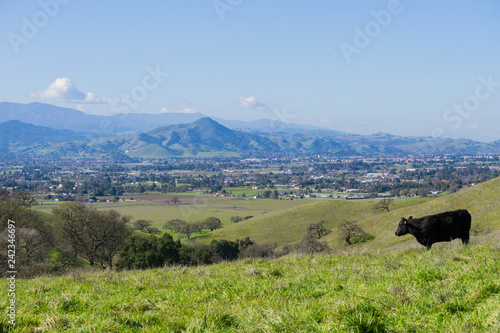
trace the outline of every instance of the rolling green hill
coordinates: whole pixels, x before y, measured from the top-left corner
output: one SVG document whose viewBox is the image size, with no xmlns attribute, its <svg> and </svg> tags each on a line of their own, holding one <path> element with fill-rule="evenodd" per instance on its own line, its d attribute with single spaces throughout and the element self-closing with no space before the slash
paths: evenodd
<svg viewBox="0 0 500 333">
<path fill-rule="evenodd" d="M 271 215 L 258 217 L 225 227 L 212 233 L 205 241 L 213 239 L 228 239 L 233 240 L 249 236 L 255 241 L 281 244 L 298 242 L 304 234 L 308 224 L 322 220 L 326 221 L 325 225 L 335 232 L 325 237 L 332 248 L 347 247 L 338 243 L 338 235 L 335 231 L 344 222 L 355 221 L 366 231 L 376 237 L 364 246 L 371 248 L 384 248 L 402 245 L 416 244 L 414 237 L 410 235 L 397 238 L 394 233 L 401 218 L 412 216 L 417 217 L 462 208 L 468 210 L 472 216 L 472 228 L 478 225 L 484 229 L 500 229 L 500 198 L 497 194 L 500 190 L 500 177 L 444 197 L 396 200 L 390 212 L 383 213 L 375 212 L 372 208 L 374 201 L 346 201 L 330 200 L 306 205 L 284 211 L 276 212 Z"/>
<path fill-rule="evenodd" d="M 16 326 L 13 330 L 7 315 L 10 300 L 5 296 L 0 303 L 0 332 L 291 332 L 500 332 L 500 250 L 498 242 L 500 209 L 498 194 L 500 182 L 498 178 L 441 198 L 398 200 L 389 213 L 375 213 L 371 208 L 373 202 L 359 202 L 326 200 L 240 222 L 213 233 L 213 238 L 236 238 L 249 236 L 258 241 L 294 242 L 299 240 L 307 224 L 323 218 L 331 229 L 344 221 L 356 221 L 376 237 L 371 241 L 343 252 L 347 245 L 338 245 L 335 233 L 325 238 L 336 248 L 332 255 L 316 256 L 289 255 L 275 260 L 250 259 L 199 267 L 165 267 L 161 269 L 129 271 L 74 271 L 66 276 L 16 280 Z M 457 208 L 467 208 L 473 216 L 473 225 L 493 228 L 492 232 L 486 235 L 472 236 L 470 246 L 464 247 L 457 241 L 436 246 L 430 251 L 417 244 L 412 236 L 396 237 L 394 231 L 401 216 L 419 216 Z M 4 278 L 0 283 L 1 290 L 8 290 L 10 282 Z"/>
<path fill-rule="evenodd" d="M 233 240 L 250 236 L 251 239 L 258 242 L 285 244 L 292 244 L 300 241 L 306 231 L 306 227 L 312 222 L 325 221 L 325 226 L 331 229 L 337 229 L 343 222 L 363 221 L 379 214 L 374 212 L 372 208 L 375 201 L 355 201 L 325 200 L 282 211 L 278 211 L 273 213 L 257 217 L 231 225 L 219 230 L 213 232 L 203 241 L 210 241 L 213 239 L 226 239 Z M 425 202 L 431 199 L 410 199 L 395 202 L 394 207 L 402 209 Z"/>
<path fill-rule="evenodd" d="M 16 328 L 11 330 L 7 315 L 8 297 L 2 297 L 0 304 L 0 332 L 246 332 L 458 332 L 498 332 L 500 328 L 500 253 L 498 244 L 490 238 L 473 238 L 469 247 L 455 246 L 429 251 L 422 249 L 384 251 L 359 251 L 342 255 L 320 256 L 291 256 L 274 260 L 248 260 L 201 267 L 177 267 L 140 271 L 73 272 L 67 276 L 16 281 Z M 7 294 L 9 281 L 3 278 L 0 287 Z"/>
<path fill-rule="evenodd" d="M 440 212 L 459 209 L 467 209 L 472 217 L 472 229 L 478 228 L 496 230 L 500 229 L 500 197 L 497 195 L 500 190 L 500 177 L 487 182 L 481 183 L 469 188 L 447 196 L 437 198 L 421 204 L 393 210 L 387 213 L 375 215 L 360 221 L 360 225 L 368 232 L 376 236 L 369 246 L 376 248 L 386 248 L 396 246 L 406 246 L 412 244 L 417 244 L 414 237 L 410 235 L 400 237 L 396 237 L 394 233 L 401 218 L 410 216 L 419 217 Z M 329 235 L 328 241 L 333 241 L 336 235 Z M 445 243 L 438 243 L 437 246 L 446 246 Z M 460 243 L 460 239 L 454 241 Z"/>
</svg>

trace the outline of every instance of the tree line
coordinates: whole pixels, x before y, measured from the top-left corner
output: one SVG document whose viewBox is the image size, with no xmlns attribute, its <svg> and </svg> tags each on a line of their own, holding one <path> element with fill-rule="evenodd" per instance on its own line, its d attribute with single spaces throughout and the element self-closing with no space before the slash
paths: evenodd
<svg viewBox="0 0 500 333">
<path fill-rule="evenodd" d="M 224 260 L 233 260 L 247 256 L 273 257 L 275 254 L 271 245 L 256 244 L 248 239 L 240 241 L 214 240 L 211 244 L 181 243 L 179 239 L 174 240 L 168 232 L 163 233 L 157 228 L 152 226 L 152 222 L 142 219 L 132 222 L 130 216 L 125 216 L 114 210 L 98 210 L 82 203 L 66 202 L 53 209 L 52 214 L 38 212 L 29 208 L 37 201 L 27 192 L 17 192 L 11 193 L 1 189 L 0 194 L 0 239 L 2 246 L 7 244 L 8 233 L 7 228 L 8 220 L 16 221 L 16 263 L 21 277 L 61 273 L 73 268 L 87 266 L 98 268 L 142 269 L 174 264 L 194 265 L 215 263 Z M 201 222 L 188 222 L 176 219 L 167 221 L 162 228 L 189 238 L 192 232 L 200 232 L 204 229 L 215 230 L 222 227 L 222 221 L 216 217 L 209 217 Z M 7 271 L 6 249 L 0 253 L 1 264 L 3 272 Z M 250 217 L 233 216 L 231 220 L 236 223 Z"/>
</svg>

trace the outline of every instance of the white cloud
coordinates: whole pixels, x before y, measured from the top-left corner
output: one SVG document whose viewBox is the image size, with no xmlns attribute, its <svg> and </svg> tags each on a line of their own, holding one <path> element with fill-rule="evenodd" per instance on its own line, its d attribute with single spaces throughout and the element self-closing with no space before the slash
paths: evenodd
<svg viewBox="0 0 500 333">
<path fill-rule="evenodd" d="M 264 109 L 268 107 L 265 104 L 258 102 L 254 96 L 250 96 L 246 98 L 240 97 L 239 98 L 239 106 L 243 108 L 256 109 Z"/>
<path fill-rule="evenodd" d="M 80 111 L 85 112 L 88 110 L 87 107 L 82 104 L 78 104 L 75 108 L 75 109 Z"/>
<path fill-rule="evenodd" d="M 161 113 L 178 113 L 193 114 L 198 112 L 194 109 L 190 108 L 186 108 L 179 110 L 170 110 L 165 107 L 158 112 Z"/>
<path fill-rule="evenodd" d="M 79 90 L 73 83 L 70 79 L 66 78 L 58 78 L 44 90 L 41 92 L 31 93 L 31 96 L 35 97 L 39 97 L 45 99 L 50 99 L 59 100 L 72 103 L 93 103 L 98 104 L 109 103 L 113 100 L 109 98 L 98 97 L 92 92 L 84 92 Z"/>
</svg>

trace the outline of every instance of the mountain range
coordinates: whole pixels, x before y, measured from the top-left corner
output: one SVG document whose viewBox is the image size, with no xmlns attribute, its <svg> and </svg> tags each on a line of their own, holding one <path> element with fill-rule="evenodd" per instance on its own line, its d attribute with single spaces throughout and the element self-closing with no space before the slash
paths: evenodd
<svg viewBox="0 0 500 333">
<path fill-rule="evenodd" d="M 500 142 L 486 143 L 463 139 L 436 139 L 428 137 L 405 137 L 382 133 L 367 135 L 349 134 L 337 131 L 267 120 L 248 122 L 221 120 L 217 121 L 199 114 L 168 113 L 164 114 L 128 114 L 109 116 L 89 115 L 74 109 L 62 108 L 42 103 L 18 104 L 4 102 L 0 104 L 0 136 L 0 153 L 4 156 L 63 156 L 129 158 L 211 157 L 223 156 L 258 157 L 295 156 L 330 154 L 341 156 L 358 155 L 394 155 L 452 153 L 466 154 L 481 153 L 500 153 Z M 230 128 L 221 123 L 232 124 Z"/>
<path fill-rule="evenodd" d="M 126 113 L 107 116 L 88 114 L 75 109 L 58 107 L 53 105 L 41 103 L 33 103 L 25 104 L 5 102 L 0 102 L 0 122 L 11 120 L 18 120 L 26 123 L 58 129 L 64 129 L 99 137 L 126 134 L 147 132 L 159 127 L 193 122 L 206 116 L 200 113 L 177 113 L 173 112 L 152 114 L 146 113 Z M 301 125 L 276 120 L 264 119 L 249 122 L 223 119 L 219 118 L 212 118 L 221 124 L 232 129 L 269 133 L 278 131 L 292 134 L 299 133 L 309 133 L 320 131 L 323 135 L 334 136 L 341 135 L 346 133 L 313 126 Z"/>
<path fill-rule="evenodd" d="M 255 134 L 230 129 L 205 116 L 191 123 L 166 126 L 144 133 L 93 140 L 89 145 L 100 151 L 118 151 L 132 157 L 160 158 L 177 157 L 192 157 L 238 156 L 275 153 L 279 151 L 279 147 L 268 138 Z"/>
</svg>

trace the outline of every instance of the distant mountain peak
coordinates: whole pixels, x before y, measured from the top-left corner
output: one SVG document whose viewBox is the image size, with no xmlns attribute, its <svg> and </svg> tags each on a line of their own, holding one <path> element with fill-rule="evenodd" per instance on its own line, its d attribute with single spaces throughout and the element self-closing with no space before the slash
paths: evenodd
<svg viewBox="0 0 500 333">
<path fill-rule="evenodd" d="M 35 127 L 35 125 L 25 123 L 19 120 L 8 120 L 2 123 L 3 124 L 13 126 L 30 126 Z"/>
<path fill-rule="evenodd" d="M 222 125 L 211 118 L 209 117 L 203 117 L 191 123 L 190 125 L 194 125 L 211 126 L 222 126 Z"/>
</svg>

